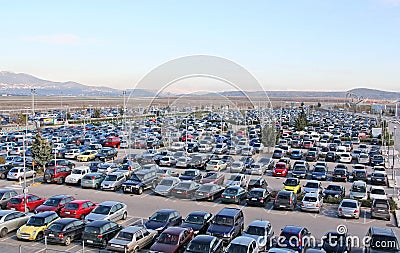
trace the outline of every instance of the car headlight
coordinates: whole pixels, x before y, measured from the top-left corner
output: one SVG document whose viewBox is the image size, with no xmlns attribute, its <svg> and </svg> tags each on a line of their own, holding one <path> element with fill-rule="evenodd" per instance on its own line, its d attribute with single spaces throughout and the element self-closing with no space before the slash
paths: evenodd
<svg viewBox="0 0 400 253">
<path fill-rule="evenodd" d="M 339 195 L 337 194 L 333 196 L 336 198 L 339 198 Z"/>
<path fill-rule="evenodd" d="M 164 228 L 163 227 L 159 227 L 159 228 L 154 229 L 159 232 L 160 231 Z"/>
<path fill-rule="evenodd" d="M 33 237 L 35 235 L 37 231 L 35 229 L 32 233 Z"/>
<path fill-rule="evenodd" d="M 18 229 L 16 233 L 19 234 L 21 233 L 20 229 Z"/>
</svg>

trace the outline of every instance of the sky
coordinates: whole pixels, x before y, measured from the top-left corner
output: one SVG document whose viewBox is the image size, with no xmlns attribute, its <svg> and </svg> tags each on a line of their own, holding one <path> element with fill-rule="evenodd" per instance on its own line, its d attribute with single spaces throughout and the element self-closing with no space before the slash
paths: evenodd
<svg viewBox="0 0 400 253">
<path fill-rule="evenodd" d="M 341 91 L 362 87 L 392 91 L 400 91 L 400 0 L 282 0 L 270 1 L 266 0 L 244 1 L 229 0 L 179 1 L 168 0 L 122 1 L 81 0 L 59 1 L 0 0 L 0 70 L 31 74 L 40 78 L 55 81 L 75 81 L 86 85 L 107 86 L 120 89 L 133 88 L 148 73 L 158 66 L 174 59 L 192 55 L 210 55 L 228 59 L 240 65 L 252 74 L 266 90 L 300 90 Z M 196 78 L 174 83 L 168 88 L 172 91 L 221 90 L 233 89 L 222 82 L 205 78 Z M 148 89 L 156 89 L 165 84 L 150 84 Z M 238 85 L 246 88 L 246 83 Z"/>
</svg>

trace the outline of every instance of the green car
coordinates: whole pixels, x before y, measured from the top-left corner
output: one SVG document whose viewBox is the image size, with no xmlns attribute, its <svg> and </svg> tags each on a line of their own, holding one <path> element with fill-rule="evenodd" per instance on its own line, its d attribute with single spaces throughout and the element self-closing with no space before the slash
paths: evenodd
<svg viewBox="0 0 400 253">
<path fill-rule="evenodd" d="M 225 189 L 221 196 L 221 201 L 224 203 L 234 203 L 238 204 L 247 197 L 247 191 L 243 188 L 239 186 L 230 186 Z"/>
</svg>

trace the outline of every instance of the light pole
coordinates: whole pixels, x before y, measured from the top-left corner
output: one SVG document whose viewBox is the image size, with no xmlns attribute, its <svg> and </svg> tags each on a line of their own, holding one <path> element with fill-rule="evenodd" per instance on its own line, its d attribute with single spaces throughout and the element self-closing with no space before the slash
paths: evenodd
<svg viewBox="0 0 400 253">
<path fill-rule="evenodd" d="M 392 168 L 392 175 L 394 183 L 393 190 L 393 196 L 395 195 L 396 181 L 395 164 L 395 148 L 396 134 L 396 130 L 397 126 L 395 125 L 394 124 L 393 139 L 393 151 Z"/>
</svg>

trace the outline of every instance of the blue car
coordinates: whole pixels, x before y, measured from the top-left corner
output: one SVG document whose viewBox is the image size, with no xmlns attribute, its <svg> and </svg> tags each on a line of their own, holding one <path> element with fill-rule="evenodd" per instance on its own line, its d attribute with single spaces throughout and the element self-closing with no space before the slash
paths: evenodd
<svg viewBox="0 0 400 253">
<path fill-rule="evenodd" d="M 207 230 L 206 234 L 214 236 L 221 239 L 226 243 L 228 243 L 234 238 L 241 234 L 244 228 L 244 216 L 242 210 L 235 208 L 223 208 L 214 218 L 213 222 Z"/>
<path fill-rule="evenodd" d="M 182 221 L 182 217 L 178 211 L 173 209 L 161 209 L 153 214 L 149 219 L 144 225 L 148 229 L 156 230 L 159 234 L 169 227 L 172 226 L 177 226 L 181 225 Z"/>
<path fill-rule="evenodd" d="M 321 166 L 316 166 L 313 171 L 311 176 L 312 176 L 313 181 L 314 180 L 327 180 L 327 172 L 325 167 Z"/>
<path fill-rule="evenodd" d="M 303 158 L 303 154 L 301 150 L 296 150 L 298 149 L 294 150 L 291 152 L 290 159 L 299 160 L 301 160 Z"/>
<path fill-rule="evenodd" d="M 280 234 L 280 238 L 285 238 L 284 240 L 280 240 L 280 242 L 275 245 L 275 247 L 280 248 L 282 248 L 294 250 L 298 252 L 302 252 L 305 248 L 305 243 L 303 242 L 307 242 L 307 238 L 311 235 L 307 228 L 298 226 L 287 226 L 282 229 Z"/>
</svg>

